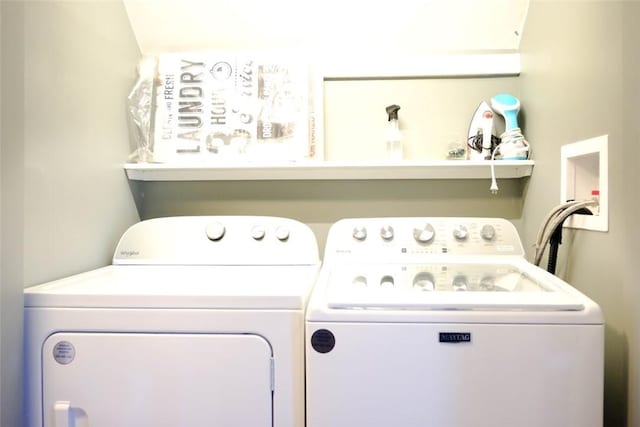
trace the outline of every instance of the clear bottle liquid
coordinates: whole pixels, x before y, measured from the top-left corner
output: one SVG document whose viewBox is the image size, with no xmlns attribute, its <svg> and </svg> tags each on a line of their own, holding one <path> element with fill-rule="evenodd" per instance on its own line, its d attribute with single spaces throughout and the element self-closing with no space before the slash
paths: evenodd
<svg viewBox="0 0 640 427">
<path fill-rule="evenodd" d="M 386 145 L 387 159 L 393 161 L 401 161 L 403 157 L 402 137 L 399 129 L 397 120 L 392 120 L 387 130 L 386 141 Z"/>
<path fill-rule="evenodd" d="M 392 161 L 401 161 L 403 157 L 402 134 L 399 128 L 398 113 L 397 113 L 401 106 L 395 105 L 390 105 L 386 110 L 389 116 L 388 125 L 386 132 L 386 146 L 387 160 Z"/>
</svg>

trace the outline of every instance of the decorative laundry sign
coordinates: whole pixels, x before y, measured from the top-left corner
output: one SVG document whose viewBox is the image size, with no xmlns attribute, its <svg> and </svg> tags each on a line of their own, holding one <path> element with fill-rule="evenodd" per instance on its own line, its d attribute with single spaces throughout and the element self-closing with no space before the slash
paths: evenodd
<svg viewBox="0 0 640 427">
<path fill-rule="evenodd" d="M 270 160 L 303 160 L 314 156 L 309 123 L 309 68 L 305 65 L 255 56 L 227 53 L 177 53 L 158 56 L 155 104 L 153 157 L 155 162 L 208 161 L 219 159 Z"/>
</svg>

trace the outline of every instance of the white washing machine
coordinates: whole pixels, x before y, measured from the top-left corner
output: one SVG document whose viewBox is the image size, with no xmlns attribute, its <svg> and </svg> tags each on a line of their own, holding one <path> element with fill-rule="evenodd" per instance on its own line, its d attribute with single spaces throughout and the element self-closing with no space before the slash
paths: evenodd
<svg viewBox="0 0 640 427">
<path fill-rule="evenodd" d="M 526 261 L 517 230 L 507 220 L 484 218 L 382 218 L 341 220 L 332 226 L 329 233 L 323 265 L 307 309 L 306 335 L 307 403 L 307 427 L 391 427 L 602 427 L 604 328 L 601 309 L 590 299 L 556 277 Z"/>
<path fill-rule="evenodd" d="M 266 427 L 300 427 L 304 425 L 304 309 L 320 265 L 315 237 L 307 226 L 294 220 L 270 217 L 174 217 L 143 221 L 131 227 L 122 237 L 114 254 L 113 265 L 25 290 L 26 378 L 26 425 L 30 427 L 181 427 L 185 426 Z"/>
</svg>

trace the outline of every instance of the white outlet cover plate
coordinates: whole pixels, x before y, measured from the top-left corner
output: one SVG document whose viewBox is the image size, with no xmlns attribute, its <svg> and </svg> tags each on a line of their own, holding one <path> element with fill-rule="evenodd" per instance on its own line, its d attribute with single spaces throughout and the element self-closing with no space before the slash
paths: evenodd
<svg viewBox="0 0 640 427">
<path fill-rule="evenodd" d="M 562 203 L 575 198 L 574 194 L 570 194 L 575 186 L 575 180 L 578 179 L 575 169 L 572 165 L 572 161 L 581 156 L 597 156 L 597 165 L 599 197 L 600 206 L 598 215 L 572 215 L 564 223 L 565 227 L 607 232 L 608 230 L 608 135 L 604 135 L 566 145 L 561 146 L 561 188 L 560 195 Z"/>
</svg>

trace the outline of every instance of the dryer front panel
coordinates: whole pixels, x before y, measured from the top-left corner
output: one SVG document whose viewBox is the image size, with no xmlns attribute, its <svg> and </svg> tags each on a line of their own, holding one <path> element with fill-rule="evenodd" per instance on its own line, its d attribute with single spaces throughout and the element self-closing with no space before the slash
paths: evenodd
<svg viewBox="0 0 640 427">
<path fill-rule="evenodd" d="M 272 426 L 272 393 L 273 361 L 271 347 L 263 337 L 249 334 L 161 334 L 115 333 L 55 333 L 46 340 L 42 349 L 44 427 L 74 426 L 79 427 L 181 427 L 186 426 L 265 427 Z"/>
</svg>

